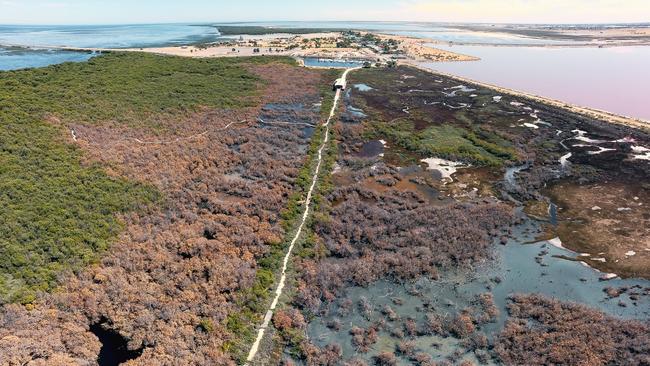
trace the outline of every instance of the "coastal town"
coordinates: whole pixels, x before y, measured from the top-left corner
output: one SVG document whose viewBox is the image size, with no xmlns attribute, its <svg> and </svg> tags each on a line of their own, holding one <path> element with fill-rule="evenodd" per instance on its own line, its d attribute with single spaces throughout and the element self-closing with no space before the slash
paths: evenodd
<svg viewBox="0 0 650 366">
<path fill-rule="evenodd" d="M 424 39 L 363 31 L 321 32 L 298 34 L 281 33 L 246 35 L 225 35 L 213 42 L 179 46 L 113 49 L 109 48 L 94 48 L 60 47 L 68 50 L 101 52 L 110 51 L 135 51 L 167 55 L 204 58 L 215 57 L 281 56 L 288 56 L 296 58 L 317 58 L 365 62 L 384 65 L 401 61 L 428 62 L 477 61 L 479 58 L 436 48 Z"/>
</svg>

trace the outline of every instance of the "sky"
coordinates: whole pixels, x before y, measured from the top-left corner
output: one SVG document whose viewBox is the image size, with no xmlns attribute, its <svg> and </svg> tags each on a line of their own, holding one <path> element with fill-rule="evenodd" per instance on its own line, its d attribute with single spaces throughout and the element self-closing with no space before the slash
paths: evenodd
<svg viewBox="0 0 650 366">
<path fill-rule="evenodd" d="M 337 21 L 408 21 L 510 23 L 599 23 L 650 22 L 650 0 L 327 0 L 321 1 L 303 0 L 77 0 L 0 0 L 0 24 L 115 24 L 191 22 L 258 21 L 313 21 L 318 20 Z"/>
</svg>

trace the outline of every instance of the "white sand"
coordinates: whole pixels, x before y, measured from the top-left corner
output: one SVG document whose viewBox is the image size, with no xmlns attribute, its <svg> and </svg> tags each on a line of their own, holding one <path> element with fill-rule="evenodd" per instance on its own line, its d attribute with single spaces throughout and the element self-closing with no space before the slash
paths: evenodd
<svg viewBox="0 0 650 366">
<path fill-rule="evenodd" d="M 563 245 L 563 244 L 560 238 L 558 237 L 548 240 L 548 243 L 558 248 L 562 249 L 566 249 Z"/>
<path fill-rule="evenodd" d="M 632 146 L 632 149 L 634 153 L 632 156 L 633 159 L 640 160 L 650 160 L 650 149 L 646 147 L 642 146 Z"/>
<path fill-rule="evenodd" d="M 613 273 L 607 273 L 600 277 L 601 281 L 602 280 L 608 281 L 606 280 L 611 280 L 618 277 L 618 275 Z"/>
<path fill-rule="evenodd" d="M 585 136 L 588 132 L 576 129 L 571 132 L 578 134 L 573 138 L 573 139 L 593 144 L 594 144 L 604 143 L 608 141 L 592 139 Z"/>
<path fill-rule="evenodd" d="M 598 146 L 594 146 L 596 147 L 600 150 L 596 151 L 591 151 L 586 154 L 593 155 L 598 155 L 604 152 L 612 151 L 616 151 L 616 149 L 610 148 L 605 148 Z"/>
<path fill-rule="evenodd" d="M 561 157 L 559 161 L 562 167 L 567 167 L 570 163 L 569 158 L 573 157 L 572 156 L 572 153 L 569 153 Z"/>
<path fill-rule="evenodd" d="M 428 165 L 428 170 L 435 170 L 440 172 L 443 180 L 449 181 L 453 181 L 452 176 L 459 168 L 468 167 L 470 165 L 466 165 L 460 162 L 456 162 L 448 160 L 437 158 L 429 158 L 420 160 Z"/>
<path fill-rule="evenodd" d="M 443 105 L 449 108 L 454 109 L 460 109 L 469 107 L 469 105 L 465 103 L 459 103 L 459 105 L 457 106 L 453 106 L 449 104 L 445 103 L 443 103 Z"/>
</svg>

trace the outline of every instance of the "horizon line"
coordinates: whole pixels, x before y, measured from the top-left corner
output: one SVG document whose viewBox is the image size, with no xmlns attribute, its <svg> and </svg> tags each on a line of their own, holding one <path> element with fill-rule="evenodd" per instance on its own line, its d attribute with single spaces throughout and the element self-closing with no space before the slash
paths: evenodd
<svg viewBox="0 0 650 366">
<path fill-rule="evenodd" d="M 42 23 L 0 23 L 0 27 L 5 26 L 38 26 L 42 27 L 55 26 L 112 26 L 145 25 L 179 25 L 202 26 L 208 26 L 253 23 L 354 23 L 402 23 L 425 24 L 470 25 L 554 25 L 558 26 L 565 25 L 581 25 L 585 26 L 590 25 L 625 25 L 650 26 L 650 22 L 566 22 L 464 22 L 442 21 L 402 20 L 251 20 L 231 21 L 204 21 L 188 22 L 182 21 L 158 22 L 92 23 L 52 23 L 48 24 Z M 328 28 L 315 26 L 309 28 Z"/>
</svg>

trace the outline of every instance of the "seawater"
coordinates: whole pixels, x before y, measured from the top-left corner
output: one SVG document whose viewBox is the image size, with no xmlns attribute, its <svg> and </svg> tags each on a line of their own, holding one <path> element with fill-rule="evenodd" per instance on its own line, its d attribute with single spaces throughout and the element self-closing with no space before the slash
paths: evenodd
<svg viewBox="0 0 650 366">
<path fill-rule="evenodd" d="M 86 61 L 95 55 L 95 53 L 89 52 L 76 52 L 56 50 L 39 50 L 10 48 L 0 48 L 0 71 L 14 70 L 28 68 L 42 67 L 54 64 L 58 64 L 66 62 L 82 62 Z"/>
<path fill-rule="evenodd" d="M 0 25 L 0 70 L 12 70 L 36 67 L 40 67 L 67 62 L 81 62 L 87 60 L 94 55 L 84 52 L 73 52 L 57 50 L 56 47 L 90 48 L 136 48 L 178 45 L 218 40 L 219 34 L 215 27 L 208 25 L 174 24 L 161 24 L 159 25 L 120 25 L 98 26 L 14 26 Z"/>
<path fill-rule="evenodd" d="M 58 47 L 101 48 L 126 48 L 151 47 L 184 44 L 197 42 L 215 40 L 219 34 L 216 28 L 210 25 L 174 24 L 150 24 L 148 25 L 115 25 L 93 26 L 12 26 L 0 25 L 0 45 Z"/>
</svg>

